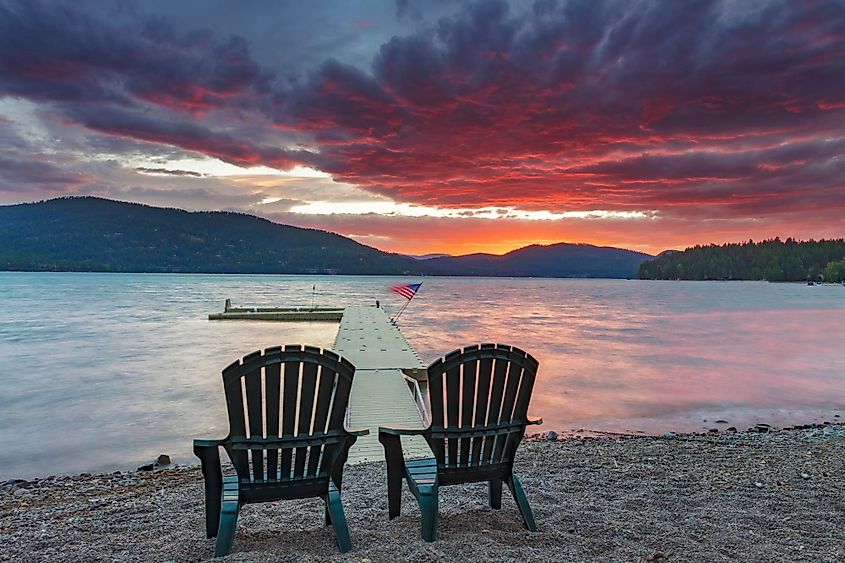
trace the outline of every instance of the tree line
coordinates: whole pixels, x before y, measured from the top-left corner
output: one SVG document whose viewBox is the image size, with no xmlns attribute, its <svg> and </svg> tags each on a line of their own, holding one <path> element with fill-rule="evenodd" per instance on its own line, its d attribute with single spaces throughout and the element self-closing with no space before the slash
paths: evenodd
<svg viewBox="0 0 845 563">
<path fill-rule="evenodd" d="M 682 251 L 668 251 L 640 265 L 639 274 L 640 279 L 725 280 L 809 281 L 842 282 L 845 277 L 845 239 L 798 241 L 790 237 L 784 241 L 778 238 L 757 242 L 731 243 L 720 245 L 697 245 Z"/>
</svg>

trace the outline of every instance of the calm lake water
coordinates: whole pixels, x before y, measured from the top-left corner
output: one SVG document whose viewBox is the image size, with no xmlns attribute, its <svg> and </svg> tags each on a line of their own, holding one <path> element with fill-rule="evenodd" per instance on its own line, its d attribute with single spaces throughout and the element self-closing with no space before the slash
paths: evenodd
<svg viewBox="0 0 845 563">
<path fill-rule="evenodd" d="M 634 432 L 695 431 L 732 425 L 742 429 L 756 422 L 784 425 L 845 418 L 845 287 L 743 282 L 662 282 L 617 280 L 427 278 L 398 324 L 426 363 L 463 344 L 498 341 L 520 346 L 540 359 L 540 371 L 531 406 L 532 415 L 545 418 L 544 430 Z M 387 291 L 389 284 L 419 280 L 382 277 L 346 277 L 45 273 L 0 273 L 0 478 L 135 468 L 165 452 L 177 462 L 192 462 L 191 438 L 225 436 L 227 425 L 220 372 L 229 362 L 254 350 L 283 343 L 305 343 L 330 347 L 338 325 L 332 323 L 208 322 L 207 313 L 221 311 L 225 297 L 237 304 L 342 306 L 380 301 L 389 310 L 398 310 L 405 300 Z"/>
</svg>

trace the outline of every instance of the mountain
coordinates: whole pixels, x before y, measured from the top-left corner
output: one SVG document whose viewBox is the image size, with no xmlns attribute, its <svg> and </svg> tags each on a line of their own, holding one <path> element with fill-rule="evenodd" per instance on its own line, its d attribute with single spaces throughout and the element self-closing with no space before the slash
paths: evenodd
<svg viewBox="0 0 845 563">
<path fill-rule="evenodd" d="M 384 252 L 332 233 L 277 224 L 251 215 L 226 212 L 195 212 L 89 197 L 73 197 L 0 207 L 0 270 L 55 271 L 253 273 L 427 275 L 564 277 L 601 277 L 622 278 L 635 276 L 638 265 L 651 257 L 645 254 L 614 248 L 578 244 L 532 245 L 500 256 L 487 254 L 417 258 Z"/>
<path fill-rule="evenodd" d="M 610 247 L 601 247 L 585 244 L 558 243 L 546 246 L 542 245 L 533 245 L 515 250 L 500 256 L 488 254 L 472 254 L 463 256 L 434 258 L 427 260 L 428 265 L 453 275 L 476 276 L 560 277 L 621 278 L 636 277 L 637 271 L 641 263 L 653 257 L 648 254 Z"/>
<path fill-rule="evenodd" d="M 446 257 L 451 255 L 443 253 L 430 253 L 432 254 L 416 255 L 408 255 L 408 256 L 417 260 L 429 260 L 433 258 Z"/>
<path fill-rule="evenodd" d="M 250 215 L 224 212 L 195 212 L 87 197 L 55 199 L 36 203 L 0 207 L 0 270 L 142 272 L 293 273 L 381 274 L 414 275 L 428 273 L 419 261 L 401 255 L 386 253 L 333 233 L 276 224 Z"/>
</svg>

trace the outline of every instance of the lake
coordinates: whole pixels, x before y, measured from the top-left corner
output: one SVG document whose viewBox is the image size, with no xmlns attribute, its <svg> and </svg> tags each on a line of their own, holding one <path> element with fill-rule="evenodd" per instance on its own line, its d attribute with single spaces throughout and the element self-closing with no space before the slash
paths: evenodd
<svg viewBox="0 0 845 563">
<path fill-rule="evenodd" d="M 555 279 L 424 278 L 422 287 L 397 324 L 426 363 L 459 346 L 483 341 L 517 345 L 539 358 L 540 368 L 530 412 L 546 421 L 538 430 L 649 433 L 701 431 L 732 426 L 743 429 L 758 422 L 780 425 L 839 420 L 845 413 L 845 287 L 753 282 L 693 282 Z M 0 273 L 0 479 L 54 474 L 132 469 L 166 452 L 177 462 L 193 462 L 191 439 L 224 437 L 227 425 L 220 371 L 232 361 L 256 349 L 291 342 L 331 347 L 337 327 L 336 323 L 281 323 L 250 321 L 207 321 L 208 313 L 221 311 L 226 297 L 236 305 L 341 306 L 379 301 L 389 310 L 397 311 L 406 301 L 387 290 L 390 284 L 421 281 L 415 278 L 331 276 L 38 273 Z"/>
</svg>

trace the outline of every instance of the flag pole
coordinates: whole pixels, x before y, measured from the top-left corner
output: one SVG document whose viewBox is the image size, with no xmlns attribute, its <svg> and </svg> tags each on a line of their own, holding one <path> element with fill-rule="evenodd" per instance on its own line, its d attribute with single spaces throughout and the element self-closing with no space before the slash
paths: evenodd
<svg viewBox="0 0 845 563">
<path fill-rule="evenodd" d="M 395 323 L 396 321 L 409 304 L 411 300 L 409 298 L 407 301 L 400 310 L 391 320 L 391 321 Z"/>
</svg>

